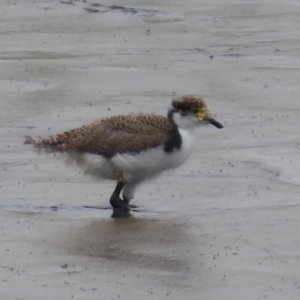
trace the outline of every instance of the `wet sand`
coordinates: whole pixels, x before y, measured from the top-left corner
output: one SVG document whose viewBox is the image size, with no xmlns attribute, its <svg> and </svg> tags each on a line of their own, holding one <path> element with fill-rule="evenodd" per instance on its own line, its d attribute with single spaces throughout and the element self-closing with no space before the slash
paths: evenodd
<svg viewBox="0 0 300 300">
<path fill-rule="evenodd" d="M 299 229 L 300 225 L 299 164 L 300 59 L 299 25 L 300 7 L 297 1 L 191 1 L 187 2 L 171 1 L 130 1 L 125 3 L 86 1 L 49 1 L 32 2 L 18 1 L 1 2 L 0 103 L 0 192 L 0 255 L 0 299 L 7 299 L 207 299 L 226 300 L 281 299 L 298 300 L 300 293 Z M 132 202 L 138 206 L 133 218 L 121 220 L 111 219 L 107 203 L 115 184 L 94 181 L 75 168 L 65 166 L 62 160 L 49 156 L 38 156 L 22 143 L 24 135 L 47 136 L 114 114 L 137 112 L 166 113 L 171 99 L 184 94 L 196 94 L 204 97 L 216 118 L 226 126 L 222 131 L 211 126 L 198 131 L 195 153 L 185 166 L 141 187 Z M 84 208 L 97 205 L 102 209 Z"/>
</svg>

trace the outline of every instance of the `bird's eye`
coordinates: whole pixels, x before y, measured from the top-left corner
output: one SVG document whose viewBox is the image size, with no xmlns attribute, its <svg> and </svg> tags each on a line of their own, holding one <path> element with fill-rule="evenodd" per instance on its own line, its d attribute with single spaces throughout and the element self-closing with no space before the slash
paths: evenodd
<svg viewBox="0 0 300 300">
<path fill-rule="evenodd" d="M 198 109 L 196 108 L 191 111 L 195 114 L 199 113 L 198 112 Z"/>
</svg>

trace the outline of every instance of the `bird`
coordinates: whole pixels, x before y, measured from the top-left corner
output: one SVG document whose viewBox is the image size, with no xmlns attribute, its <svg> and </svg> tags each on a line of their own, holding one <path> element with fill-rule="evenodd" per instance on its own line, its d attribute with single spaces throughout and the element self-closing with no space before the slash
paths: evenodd
<svg viewBox="0 0 300 300">
<path fill-rule="evenodd" d="M 62 133 L 44 138 L 34 138 L 26 135 L 24 144 L 31 144 L 37 152 L 50 153 L 63 153 L 67 155 L 67 160 L 73 162 L 88 174 L 102 180 L 111 180 L 117 183 L 109 201 L 113 211 L 112 217 L 121 217 L 130 214 L 130 201 L 134 198 L 136 189 L 140 184 L 159 175 L 164 171 L 176 168 L 185 163 L 191 155 L 193 148 L 193 133 L 196 128 L 210 124 L 220 129 L 224 128 L 222 124 L 212 117 L 204 100 L 200 97 L 193 95 L 186 95 L 179 98 L 173 99 L 166 115 L 140 113 L 134 114 L 110 116 Z"/>
</svg>

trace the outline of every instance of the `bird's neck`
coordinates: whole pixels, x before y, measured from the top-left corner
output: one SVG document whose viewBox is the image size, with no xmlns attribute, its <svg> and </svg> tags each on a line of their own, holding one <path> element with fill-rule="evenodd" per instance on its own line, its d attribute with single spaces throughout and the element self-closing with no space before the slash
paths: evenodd
<svg viewBox="0 0 300 300">
<path fill-rule="evenodd" d="M 175 151 L 180 149 L 182 144 L 182 138 L 178 129 L 178 127 L 174 120 L 174 116 L 175 110 L 170 110 L 168 113 L 168 120 L 170 124 L 170 128 L 169 135 L 165 143 L 164 147 L 164 151 L 168 153 L 171 153 Z"/>
</svg>

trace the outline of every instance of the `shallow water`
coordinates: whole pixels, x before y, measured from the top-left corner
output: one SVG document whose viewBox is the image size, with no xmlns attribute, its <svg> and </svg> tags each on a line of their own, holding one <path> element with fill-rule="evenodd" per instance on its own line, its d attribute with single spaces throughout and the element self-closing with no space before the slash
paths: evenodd
<svg viewBox="0 0 300 300">
<path fill-rule="evenodd" d="M 267 299 L 299 299 L 300 274 L 298 230 L 300 225 L 299 174 L 299 66 L 299 23 L 300 7 L 297 1 L 277 1 L 271 4 L 263 1 L 220 0 L 206 1 L 130 1 L 125 4 L 113 2 L 53 1 L 28 2 L 18 1 L 1 3 L 0 102 L 0 192 L 0 255 L 1 299 L 154 299 Z M 58 157 L 38 156 L 22 143 L 24 135 L 46 136 L 87 123 L 104 116 L 134 112 L 166 112 L 172 98 L 190 93 L 204 96 L 212 113 L 226 127 L 220 131 L 212 127 L 199 129 L 194 156 L 183 167 L 141 187 L 132 203 L 137 205 L 132 218 L 112 220 L 108 202 L 115 183 L 97 182 L 71 167 L 67 168 Z"/>
</svg>

